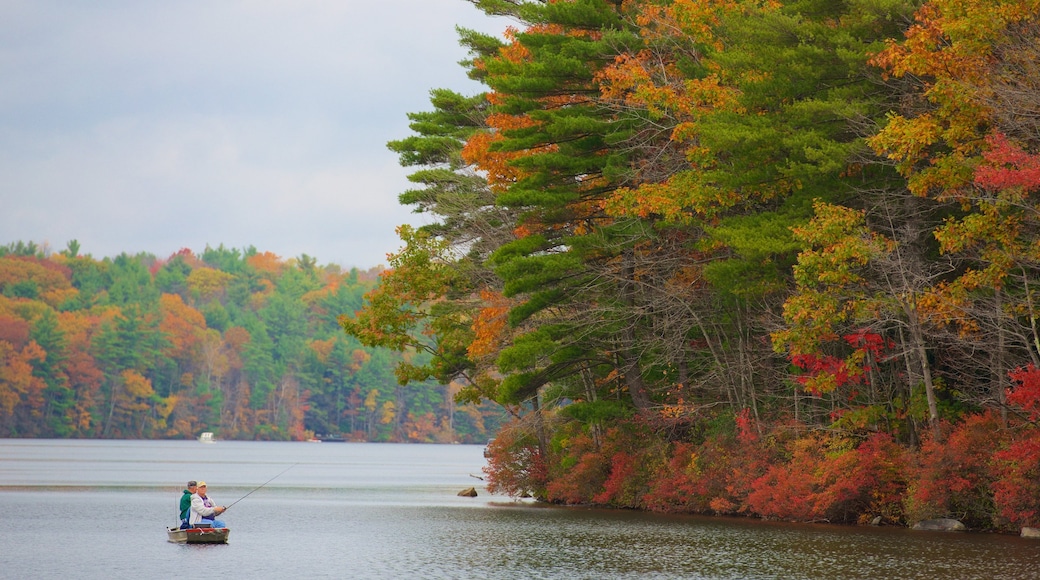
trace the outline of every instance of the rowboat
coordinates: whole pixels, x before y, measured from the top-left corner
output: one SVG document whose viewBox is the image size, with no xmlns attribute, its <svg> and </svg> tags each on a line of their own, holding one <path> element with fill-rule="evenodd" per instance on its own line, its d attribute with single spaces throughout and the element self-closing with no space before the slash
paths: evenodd
<svg viewBox="0 0 1040 580">
<path fill-rule="evenodd" d="M 182 529 L 175 527 L 167 528 L 168 534 L 168 541 L 174 543 L 199 544 L 226 544 L 228 539 L 229 532 L 229 528 L 214 528 L 210 527 L 206 528 L 198 527 L 194 528 Z"/>
</svg>

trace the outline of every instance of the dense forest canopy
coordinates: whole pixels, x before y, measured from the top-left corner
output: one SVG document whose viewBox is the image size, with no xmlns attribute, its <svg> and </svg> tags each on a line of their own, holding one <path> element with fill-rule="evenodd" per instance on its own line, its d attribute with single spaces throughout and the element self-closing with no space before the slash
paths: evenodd
<svg viewBox="0 0 1040 580">
<path fill-rule="evenodd" d="M 400 230 L 404 246 L 357 318 L 342 322 L 364 344 L 430 354 L 397 366 L 400 379 L 461 383 L 460 400 L 499 402 L 516 417 L 492 445 L 491 488 L 560 502 L 813 520 L 904 522 L 944 515 L 997 530 L 1040 523 L 1040 330 L 1037 319 L 1040 279 L 1040 57 L 1040 1 L 1030 0 L 470 0 L 478 9 L 516 22 L 501 38 L 461 29 L 472 59 L 463 64 L 487 91 L 471 97 L 434 89 L 430 111 L 410 114 L 412 135 L 390 144 L 417 185 L 399 198 L 425 215 L 430 225 Z"/>
<path fill-rule="evenodd" d="M 16 242 L 0 248 L 0 437 L 186 438 L 208 430 L 228 439 L 303 440 L 322 435 L 361 441 L 440 442 L 485 442 L 504 417 L 498 405 L 455 405 L 456 384 L 422 380 L 402 387 L 392 373 L 396 363 L 422 360 L 424 354 L 366 347 L 342 332 L 337 318 L 350 316 L 363 305 L 363 295 L 378 285 L 378 271 L 342 271 L 337 265 L 322 265 L 306 254 L 286 261 L 268 252 L 208 247 L 199 255 L 185 249 L 163 260 L 144 253 L 97 260 L 81 253 L 76 241 L 57 254 L 32 242 Z"/>
</svg>

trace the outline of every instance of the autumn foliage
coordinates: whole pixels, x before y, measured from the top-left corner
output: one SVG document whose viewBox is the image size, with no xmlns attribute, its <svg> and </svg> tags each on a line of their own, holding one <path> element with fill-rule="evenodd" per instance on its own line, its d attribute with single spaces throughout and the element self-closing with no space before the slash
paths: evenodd
<svg viewBox="0 0 1040 580">
<path fill-rule="evenodd" d="M 667 443 L 652 434 L 641 420 L 621 423 L 602 436 L 599 444 L 587 433 L 557 433 L 558 441 L 543 456 L 530 436 L 522 446 L 515 440 L 516 424 L 489 445 L 489 488 L 513 495 L 531 494 L 549 502 L 644 509 L 659 512 L 750 516 L 789 521 L 898 525 L 930 518 L 954 517 L 977 529 L 1014 530 L 1039 523 L 1040 431 L 1032 427 L 1013 435 L 999 430 L 999 418 L 987 413 L 944 428 L 942 439 L 928 439 L 919 449 L 902 444 L 883 432 L 858 438 L 836 433 L 815 432 L 793 422 L 775 426 L 761 439 L 752 420 L 735 416 L 730 427 L 694 440 Z"/>
<path fill-rule="evenodd" d="M 472 60 L 462 63 L 487 91 L 471 99 L 435 91 L 431 113 L 412 114 L 414 136 L 391 144 L 421 188 L 401 196 L 431 221 L 402 237 L 411 260 L 386 280 L 402 290 L 374 292 L 357 335 L 427 348 L 437 365 L 398 367 L 402 375 L 458 380 L 470 398 L 496 401 L 515 419 L 490 448 L 489 480 L 494 489 L 560 503 L 793 520 L 906 525 L 929 517 L 957 517 L 973 528 L 1009 531 L 1037 523 L 1040 314 L 1040 123 L 1040 5 L 1036 0 L 885 2 L 571 0 L 487 2 L 473 4 L 515 24 L 499 38 L 462 30 Z"/>
<path fill-rule="evenodd" d="M 336 318 L 351 315 L 361 304 L 363 294 L 375 287 L 377 272 L 343 272 L 335 265 L 319 267 L 311 257 L 283 260 L 270 253 L 208 248 L 199 257 L 186 248 L 163 260 L 144 254 L 99 260 L 70 251 L 53 254 L 32 244 L 18 243 L 0 248 L 0 436 L 39 437 L 183 438 L 209 430 L 226 439 L 304 440 L 316 436 L 334 435 L 359 440 L 435 442 L 483 441 L 497 425 L 502 413 L 491 406 L 455 406 L 453 386 L 432 384 L 404 391 L 393 377 L 393 365 L 403 357 L 377 348 L 367 348 L 343 334 Z"/>
</svg>

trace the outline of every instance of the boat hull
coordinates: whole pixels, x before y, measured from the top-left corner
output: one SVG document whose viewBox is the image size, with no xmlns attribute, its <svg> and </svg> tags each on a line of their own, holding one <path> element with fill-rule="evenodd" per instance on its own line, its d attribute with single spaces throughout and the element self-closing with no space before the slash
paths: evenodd
<svg viewBox="0 0 1040 580">
<path fill-rule="evenodd" d="M 229 528 L 191 528 L 187 529 L 171 528 L 167 528 L 168 536 L 168 541 L 173 543 L 194 544 L 226 544 L 230 532 Z"/>
</svg>

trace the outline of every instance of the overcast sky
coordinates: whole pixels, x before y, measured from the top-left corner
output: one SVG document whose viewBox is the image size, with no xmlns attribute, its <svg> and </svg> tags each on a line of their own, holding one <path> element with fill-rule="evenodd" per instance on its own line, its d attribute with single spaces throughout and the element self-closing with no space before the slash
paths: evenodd
<svg viewBox="0 0 1040 580">
<path fill-rule="evenodd" d="M 489 19 L 464 0 L 158 0 L 96 1 L 8 0 L 0 3 L 0 244 L 30 240 L 59 252 L 74 238 L 84 253 L 99 258 L 143 251 L 164 258 L 184 247 L 200 253 L 207 245 L 270 251 L 286 259 L 307 253 L 321 263 L 366 269 L 386 262 L 385 255 L 401 246 L 394 227 L 423 220 L 396 202 L 398 194 L 409 187 L 407 173 L 385 143 L 409 135 L 407 113 L 429 110 L 429 90 L 442 87 L 473 95 L 481 90 L 457 63 L 468 56 L 457 41 L 456 24 L 499 35 L 510 22 Z"/>
</svg>

